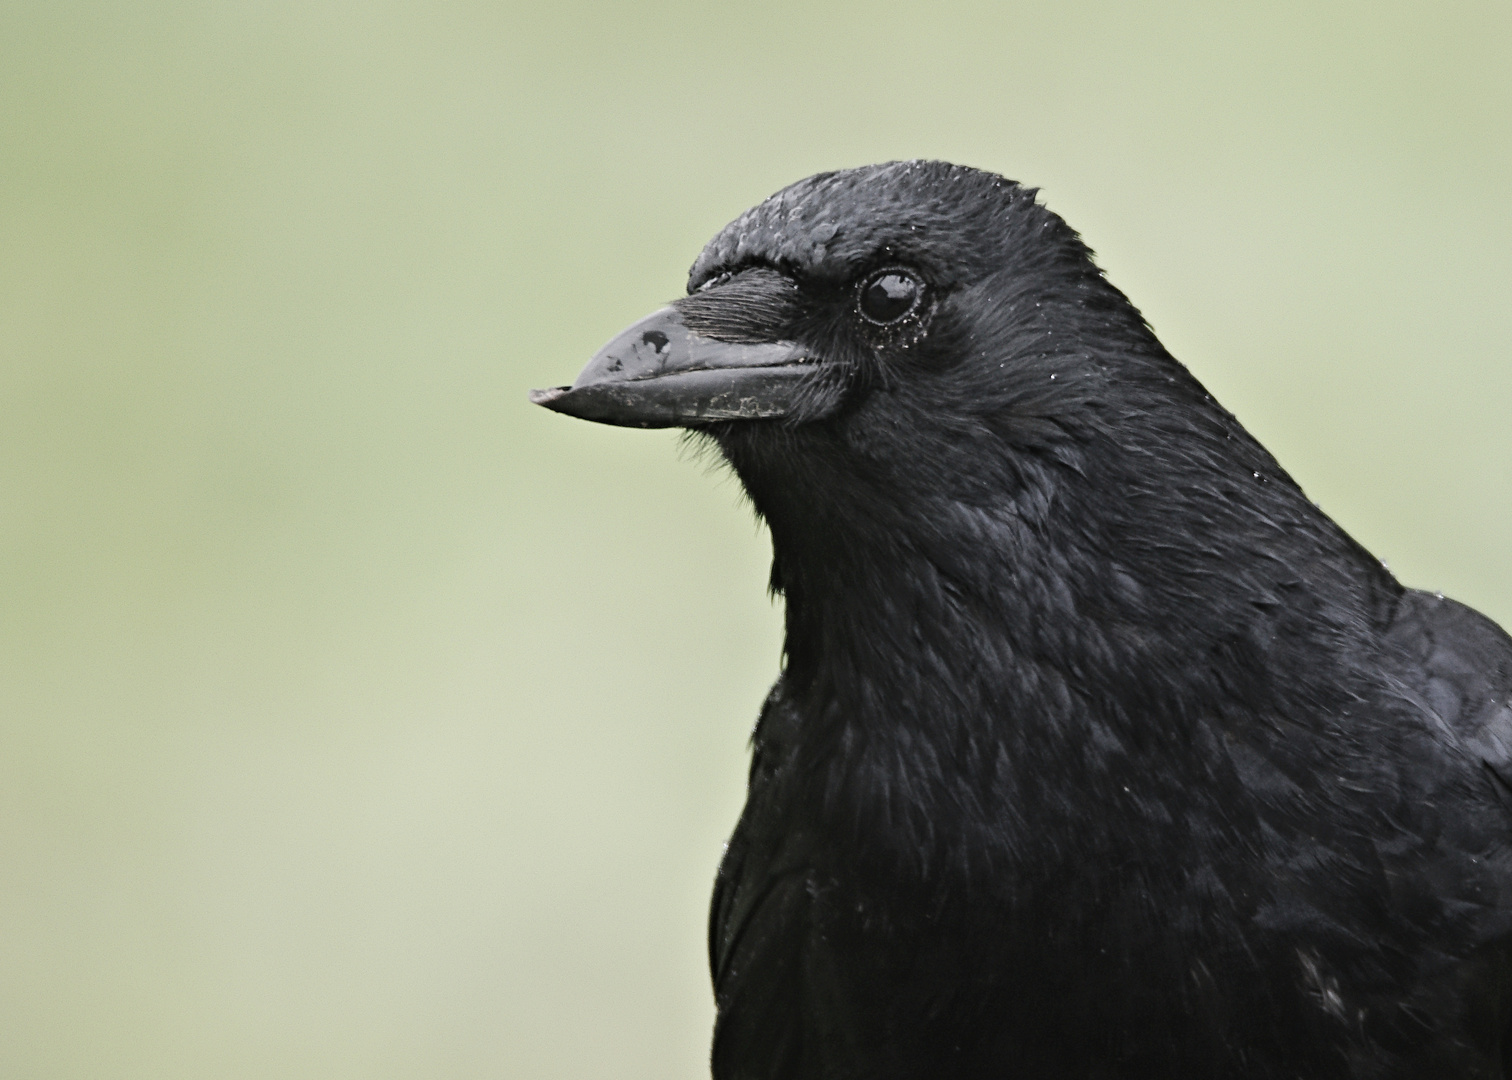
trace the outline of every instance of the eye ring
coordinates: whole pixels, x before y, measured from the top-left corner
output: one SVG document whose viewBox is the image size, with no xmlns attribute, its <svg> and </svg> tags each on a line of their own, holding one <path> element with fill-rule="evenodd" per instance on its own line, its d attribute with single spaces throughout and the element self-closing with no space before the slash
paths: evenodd
<svg viewBox="0 0 1512 1080">
<path fill-rule="evenodd" d="M 918 310 L 924 301 L 925 284 L 914 272 L 902 267 L 889 267 L 875 272 L 863 279 L 858 286 L 856 304 L 858 312 L 866 321 L 879 326 L 896 325 Z"/>
</svg>

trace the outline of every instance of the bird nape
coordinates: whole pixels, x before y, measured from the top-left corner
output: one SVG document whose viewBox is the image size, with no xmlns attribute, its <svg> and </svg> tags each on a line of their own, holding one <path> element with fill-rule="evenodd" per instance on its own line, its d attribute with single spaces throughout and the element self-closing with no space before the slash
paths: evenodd
<svg viewBox="0 0 1512 1080">
<path fill-rule="evenodd" d="M 1310 501 L 1273 459 L 1168 353 L 1073 231 L 1028 189 L 992 174 L 938 162 L 902 162 L 811 176 L 744 213 L 710 242 L 692 268 L 687 295 L 625 331 L 594 358 L 573 385 L 531 395 L 553 410 L 614 425 L 687 427 L 713 442 L 732 466 L 773 538 L 772 586 L 786 598 L 784 664 L 755 729 L 748 801 L 718 875 L 708 936 L 718 1013 L 711 1060 L 717 1080 L 944 1078 L 1487 1078 L 1512 1076 L 1512 705 L 1512 641 L 1490 620 L 1453 601 L 1405 588 Z"/>
</svg>

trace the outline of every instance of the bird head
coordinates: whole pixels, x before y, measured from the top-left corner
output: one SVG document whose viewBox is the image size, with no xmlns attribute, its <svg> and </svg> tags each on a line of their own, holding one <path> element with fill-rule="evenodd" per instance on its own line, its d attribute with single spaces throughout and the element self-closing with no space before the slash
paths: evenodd
<svg viewBox="0 0 1512 1080">
<path fill-rule="evenodd" d="M 598 352 L 573 385 L 533 393 L 542 406 L 590 420 L 639 427 L 681 426 L 715 440 L 773 533 L 773 587 L 789 595 L 790 647 L 798 606 L 842 613 L 882 596 L 865 619 L 875 625 L 901 587 L 913 590 L 909 619 L 955 619 L 979 600 L 1041 636 L 1068 628 L 1089 637 L 1112 626 L 1143 625 L 1123 638 L 1192 647 L 1177 626 L 1200 638 L 1215 625 L 1246 625 L 1297 581 L 1349 593 L 1380 574 L 1378 565 L 1314 507 L 1273 459 L 1160 344 L 1135 307 L 1104 276 L 1078 235 L 1029 189 L 990 173 L 939 162 L 914 160 L 821 174 L 796 183 L 742 214 L 709 243 L 691 268 L 687 295 L 629 328 Z"/>
<path fill-rule="evenodd" d="M 1029 189 L 990 173 L 940 162 L 912 161 L 821 174 L 796 183 L 742 214 L 709 243 L 691 268 L 687 295 L 630 327 L 598 352 L 572 385 L 532 393 L 535 403 L 584 419 L 638 427 L 682 426 L 712 437 L 732 462 L 757 506 L 776 528 L 790 505 L 809 525 L 835 498 L 866 498 L 865 519 L 897 511 L 916 520 L 920 501 L 953 500 L 979 505 L 1017 499 L 1023 512 L 1046 504 L 1058 478 L 1110 472 L 1096 480 L 1130 497 L 1169 477 L 1145 467 L 1148 454 L 1170 457 L 1172 436 L 1206 443 L 1241 471 L 1280 471 L 1161 347 L 1135 308 L 1104 277 L 1077 234 Z"/>
<path fill-rule="evenodd" d="M 1029 190 L 993 174 L 937 162 L 903 162 L 814 176 L 784 189 L 739 217 L 711 240 L 691 269 L 687 295 L 630 327 L 599 351 L 571 386 L 533 392 L 534 402 L 583 419 L 637 427 L 680 426 L 724 435 L 730 422 L 763 422 L 790 430 L 845 415 L 907 401 L 944 422 L 1031 411 L 1050 375 L 1061 375 L 1055 356 L 1080 343 L 1064 333 L 1057 340 L 1047 303 L 1097 309 L 1104 316 L 1128 305 L 1104 282 L 1078 237 Z M 1138 336 L 1143 324 L 1130 308 L 1124 329 Z"/>
</svg>

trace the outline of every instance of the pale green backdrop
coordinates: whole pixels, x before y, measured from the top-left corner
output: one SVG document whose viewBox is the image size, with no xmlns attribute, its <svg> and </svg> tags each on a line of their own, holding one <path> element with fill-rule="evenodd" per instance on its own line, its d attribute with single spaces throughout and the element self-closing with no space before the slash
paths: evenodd
<svg viewBox="0 0 1512 1080">
<path fill-rule="evenodd" d="M 525 389 L 564 381 L 621 326 L 677 294 L 702 242 L 745 206 L 806 173 L 889 158 L 938 155 L 1040 185 L 1182 360 L 1273 449 L 1316 499 L 1403 576 L 1512 621 L 1512 5 L 1494 2 L 605 4 L 9 2 L 0 18 L 0 1077 L 35 1080 L 506 1077 L 634 1080 L 702 1076 L 711 1009 L 701 953 L 707 887 L 741 799 L 747 730 L 778 663 L 780 611 L 763 595 L 767 545 L 729 478 L 680 452 L 676 436 L 597 427 L 530 408 Z"/>
</svg>

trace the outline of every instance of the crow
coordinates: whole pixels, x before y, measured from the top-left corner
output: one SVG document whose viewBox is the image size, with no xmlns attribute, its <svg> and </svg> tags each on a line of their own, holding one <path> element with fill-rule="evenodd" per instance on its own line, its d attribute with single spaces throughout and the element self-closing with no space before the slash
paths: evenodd
<svg viewBox="0 0 1512 1080">
<path fill-rule="evenodd" d="M 816 175 L 784 189 L 731 222 L 697 257 L 684 296 L 614 338 L 570 386 L 532 392 L 534 402 L 576 417 L 626 426 L 687 428 L 718 448 L 771 532 L 771 588 L 785 598 L 784 664 L 753 731 L 748 800 L 718 872 L 708 937 L 717 1011 L 711 1066 L 717 1080 L 965 1078 L 1512 1078 L 1512 640 L 1489 619 L 1443 596 L 1407 589 L 1311 501 L 1263 447 L 1172 357 L 1073 230 L 1028 188 L 994 174 L 935 161 L 908 161 Z"/>
</svg>

